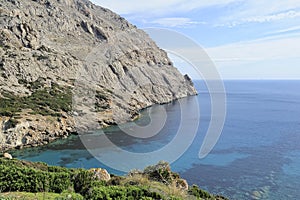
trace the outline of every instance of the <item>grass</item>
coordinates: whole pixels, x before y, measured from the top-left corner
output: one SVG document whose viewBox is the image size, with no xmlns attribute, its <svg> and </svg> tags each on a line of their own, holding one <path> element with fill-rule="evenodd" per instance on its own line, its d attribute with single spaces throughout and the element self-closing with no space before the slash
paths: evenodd
<svg viewBox="0 0 300 200">
<path fill-rule="evenodd" d="M 38 193 L 20 192 L 8 192 L 6 193 L 0 193 L 0 200 L 42 200 L 40 199 L 47 200 L 82 200 L 83 198 L 80 194 L 72 193 L 65 192 L 60 194 L 54 193 L 42 192 L 44 193 Z"/>
<path fill-rule="evenodd" d="M 143 186 L 148 188 L 152 191 L 162 194 L 166 197 L 169 198 L 176 197 L 180 199 L 188 199 L 188 194 L 184 191 L 180 189 L 179 189 L 174 185 L 166 185 L 160 182 L 153 181 L 149 180 L 146 176 L 140 175 L 133 175 L 135 176 L 131 176 L 127 177 L 121 181 L 121 185 L 126 186 L 132 185 Z"/>
</svg>

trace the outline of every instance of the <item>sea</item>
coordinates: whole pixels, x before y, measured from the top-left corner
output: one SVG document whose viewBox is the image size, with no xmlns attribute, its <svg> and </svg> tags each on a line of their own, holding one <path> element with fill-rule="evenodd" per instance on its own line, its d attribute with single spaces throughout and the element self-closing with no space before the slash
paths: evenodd
<svg viewBox="0 0 300 200">
<path fill-rule="evenodd" d="M 173 151 L 169 152 L 172 170 L 179 173 L 181 177 L 187 180 L 190 185 L 195 184 L 212 193 L 222 195 L 232 199 L 252 199 L 289 200 L 300 199 L 300 81 L 292 80 L 228 80 L 224 82 L 226 101 L 226 114 L 223 128 L 214 148 L 203 158 L 199 158 L 199 151 L 207 134 L 211 121 L 215 119 L 212 113 L 211 91 L 209 92 L 204 81 L 195 81 L 195 86 L 199 94 L 172 102 L 164 105 L 159 105 L 143 110 L 140 117 L 137 121 L 125 124 L 126 129 L 115 126 L 89 133 L 91 141 L 103 134 L 111 141 L 111 145 L 119 148 L 112 148 L 106 143 L 104 144 L 95 139 L 92 146 L 86 145 L 81 136 L 73 135 L 67 139 L 59 140 L 45 146 L 18 150 L 11 152 L 16 158 L 32 161 L 39 161 L 58 166 L 89 168 L 104 167 L 111 173 L 122 175 L 127 174 L 126 170 L 122 171 L 122 166 L 133 166 L 138 169 L 150 164 L 155 164 L 160 160 L 168 160 L 168 152 L 156 153 L 174 144 L 173 143 L 179 133 L 183 144 L 177 142 Z M 160 129 L 156 129 L 154 134 L 143 138 L 143 131 L 134 135 L 127 134 L 131 127 L 138 126 L 151 131 L 153 127 L 148 125 L 154 122 L 153 118 L 158 119 L 156 123 L 160 122 Z M 143 155 L 135 167 L 135 162 L 126 157 L 126 153 L 119 157 L 114 158 L 120 152 L 129 152 Z M 110 157 L 118 163 L 119 168 L 106 161 Z M 95 152 L 104 154 L 102 156 L 95 156 Z M 194 137 L 190 137 L 194 129 L 196 130 Z M 187 130 L 183 134 L 178 130 Z M 195 117 L 195 111 L 200 115 Z M 181 147 L 188 144 L 186 148 Z"/>
</svg>

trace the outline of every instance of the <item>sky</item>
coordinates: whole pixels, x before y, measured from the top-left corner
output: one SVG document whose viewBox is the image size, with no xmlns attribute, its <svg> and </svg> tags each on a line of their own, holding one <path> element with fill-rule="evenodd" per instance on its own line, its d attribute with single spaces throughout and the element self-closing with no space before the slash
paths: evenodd
<svg viewBox="0 0 300 200">
<path fill-rule="evenodd" d="M 144 29 L 149 27 L 160 28 L 164 28 L 176 31 L 190 38 L 201 46 L 205 51 L 213 62 L 222 79 L 300 79 L 300 0 L 212 0 L 168 0 L 164 1 L 158 0 L 147 1 L 133 0 L 122 1 L 118 0 L 92 0 L 93 3 L 108 8 L 117 13 L 139 28 Z M 171 57 L 177 67 L 184 68 L 184 61 L 180 62 L 180 59 L 171 55 Z"/>
</svg>

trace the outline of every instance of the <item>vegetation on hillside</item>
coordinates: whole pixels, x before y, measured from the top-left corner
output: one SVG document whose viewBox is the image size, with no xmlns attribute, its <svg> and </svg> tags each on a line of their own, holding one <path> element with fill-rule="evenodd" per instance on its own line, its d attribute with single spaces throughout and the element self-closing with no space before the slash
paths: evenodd
<svg viewBox="0 0 300 200">
<path fill-rule="evenodd" d="M 182 190 L 173 185 L 152 180 L 151 176 L 147 176 L 147 174 L 140 174 L 123 177 L 117 176 L 112 176 L 111 180 L 105 181 L 97 179 L 91 171 L 82 169 L 71 169 L 60 167 L 47 165 L 39 162 L 35 163 L 26 161 L 2 159 L 1 157 L 0 162 L 0 199 L 10 200 L 11 199 L 81 199 L 98 200 L 112 200 L 116 199 L 121 200 L 134 199 L 153 200 L 159 199 L 166 200 L 197 199 L 226 199 L 212 195 L 207 192 L 202 190 L 196 186 L 192 186 L 189 190 Z M 165 176 L 166 172 L 161 171 Z"/>
<path fill-rule="evenodd" d="M 71 111 L 72 105 L 72 93 L 71 88 L 67 87 L 63 87 L 53 83 L 50 87 L 42 87 L 39 81 L 37 81 L 27 85 L 32 89 L 32 94 L 28 96 L 22 96 L 24 97 L 17 96 L 7 92 L 2 94 L 3 97 L 0 97 L 0 116 L 7 116 L 11 117 L 16 116 L 24 109 L 28 109 L 32 110 L 32 114 L 36 114 L 56 116 L 60 116 L 62 111 L 68 112 Z M 25 80 L 21 83 L 27 84 Z"/>
</svg>

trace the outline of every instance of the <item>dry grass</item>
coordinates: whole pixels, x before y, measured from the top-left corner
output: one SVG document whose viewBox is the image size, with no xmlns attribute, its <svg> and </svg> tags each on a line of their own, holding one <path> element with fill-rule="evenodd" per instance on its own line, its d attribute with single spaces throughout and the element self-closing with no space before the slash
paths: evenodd
<svg viewBox="0 0 300 200">
<path fill-rule="evenodd" d="M 145 175 L 137 174 L 132 176 L 128 176 L 123 180 L 121 181 L 121 185 L 128 186 L 126 185 L 131 185 L 144 186 L 148 187 L 150 191 L 156 192 L 161 194 L 165 196 L 167 199 L 175 196 L 181 199 L 187 199 L 188 194 L 187 193 L 187 192 L 181 189 L 177 188 L 175 184 L 170 185 L 166 185 L 162 183 L 154 181 L 149 180 Z"/>
</svg>

